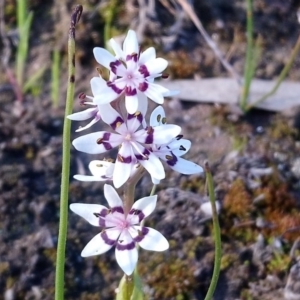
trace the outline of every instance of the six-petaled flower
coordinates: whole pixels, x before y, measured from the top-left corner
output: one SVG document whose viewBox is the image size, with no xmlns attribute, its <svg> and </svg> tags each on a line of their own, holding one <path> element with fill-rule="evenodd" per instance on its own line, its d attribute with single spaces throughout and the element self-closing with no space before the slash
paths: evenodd
<svg viewBox="0 0 300 300">
<path fill-rule="evenodd" d="M 165 237 L 160 233 L 152 228 L 141 226 L 140 223 L 148 216 L 152 213 L 155 208 L 157 200 L 157 196 L 151 196 L 140 199 L 135 202 L 128 213 L 124 212 L 124 207 L 122 201 L 112 186 L 104 184 L 104 194 L 109 204 L 110 208 L 101 205 L 77 203 L 69 205 L 71 210 L 85 219 L 92 225 L 101 227 L 102 231 L 93 238 L 85 247 L 82 251 L 81 255 L 85 257 L 102 254 L 115 246 L 115 254 L 117 262 L 126 275 L 132 275 L 138 260 L 138 252 L 136 246 L 137 242 L 143 249 L 155 251 L 164 251 L 169 248 L 169 244 Z"/>
<path fill-rule="evenodd" d="M 109 42 L 116 55 L 116 57 L 106 50 L 107 49 L 97 47 L 93 50 L 96 61 L 101 65 L 110 70 L 110 79 L 107 83 L 106 89 L 102 92 L 100 97 L 95 97 L 95 102 L 98 104 L 102 104 L 104 100 L 106 103 L 114 100 L 121 95 L 125 95 L 125 103 L 128 113 L 133 114 L 138 110 L 138 101 L 147 101 L 146 97 L 148 97 L 157 103 L 162 104 L 164 100 L 164 97 L 177 94 L 177 92 L 169 90 L 157 84 L 153 83 L 154 79 L 161 76 L 168 64 L 166 60 L 162 58 L 156 58 L 155 48 L 149 48 L 140 54 L 139 47 L 135 31 L 129 30 L 123 45 L 123 51 L 113 39 Z"/>
<path fill-rule="evenodd" d="M 97 154 L 105 152 L 119 146 L 118 152 L 113 174 L 113 182 L 115 187 L 118 188 L 126 182 L 130 176 L 133 166 L 139 163 L 150 173 L 153 178 L 160 180 L 166 176 L 162 164 L 156 155 L 143 145 L 162 144 L 166 144 L 173 140 L 180 132 L 181 128 L 176 125 L 165 125 L 153 127 L 141 128 L 144 116 L 139 111 L 134 114 L 128 114 L 127 118 L 123 119 L 119 113 L 108 104 L 102 117 L 103 121 L 110 125 L 112 129 L 117 133 L 103 131 L 91 133 L 77 138 L 73 142 L 74 147 L 80 151 L 92 154 Z"/>
</svg>

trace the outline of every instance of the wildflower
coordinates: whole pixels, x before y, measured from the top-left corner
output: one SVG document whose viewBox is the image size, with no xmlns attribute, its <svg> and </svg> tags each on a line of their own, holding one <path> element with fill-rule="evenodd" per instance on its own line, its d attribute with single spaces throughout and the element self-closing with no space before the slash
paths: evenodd
<svg viewBox="0 0 300 300">
<path fill-rule="evenodd" d="M 162 143 L 154 143 L 151 147 L 151 151 L 158 157 L 164 161 L 174 170 L 182 174 L 188 175 L 193 174 L 202 173 L 204 168 L 194 163 L 184 159 L 180 157 L 188 152 L 191 146 L 191 142 L 186 139 L 182 139 L 182 135 L 178 135 L 169 141 L 165 141 Z M 150 124 L 153 128 L 166 126 L 166 118 L 164 110 L 162 106 L 158 106 L 152 113 L 150 117 Z M 156 185 L 159 181 L 152 178 L 153 181 Z"/>
<path fill-rule="evenodd" d="M 90 108 L 89 108 L 83 111 L 75 113 L 72 114 L 67 116 L 68 119 L 76 121 L 81 121 L 93 118 L 92 121 L 85 126 L 80 128 L 75 131 L 79 132 L 91 127 L 92 125 L 96 123 L 101 119 L 100 110 L 104 108 L 102 104 L 106 104 L 105 98 L 102 98 L 102 99 L 101 104 L 98 104 L 94 101 L 95 97 L 95 95 L 101 95 L 103 91 L 106 87 L 106 81 L 100 77 L 93 77 L 90 82 L 92 91 L 94 97 L 84 95 L 80 97 L 84 98 L 83 99 L 87 98 L 92 100 L 92 102 L 84 101 L 83 102 L 84 105 L 90 105 L 94 107 Z"/>
<path fill-rule="evenodd" d="M 121 95 L 125 95 L 125 105 L 128 113 L 133 114 L 138 110 L 138 101 L 146 101 L 147 97 L 142 97 L 143 94 L 159 104 L 162 104 L 165 96 L 170 96 L 178 93 L 176 92 L 172 92 L 161 86 L 153 83 L 154 79 L 162 76 L 162 72 L 167 66 L 168 62 L 162 58 L 156 58 L 155 48 L 150 48 L 140 54 L 136 33 L 130 29 L 123 43 L 123 49 L 112 39 L 110 40 L 110 44 L 116 54 L 116 58 L 109 52 L 106 49 L 97 47 L 93 50 L 96 61 L 105 67 L 110 70 L 110 81 L 107 82 L 107 87 L 101 95 L 95 97 L 95 101 L 97 104 L 101 104 L 104 98 L 106 102 L 112 101 Z"/>
<path fill-rule="evenodd" d="M 133 205 L 128 214 L 124 214 L 124 207 L 122 201 L 113 187 L 106 184 L 104 186 L 104 195 L 108 202 L 110 209 L 102 205 L 77 203 L 69 205 L 71 210 L 82 217 L 92 225 L 103 228 L 103 230 L 98 234 L 86 245 L 81 254 L 82 257 L 87 257 L 104 253 L 116 245 L 115 254 L 117 262 L 126 275 L 132 275 L 138 260 L 138 252 L 136 246 L 137 242 L 144 250 L 161 251 L 166 251 L 169 247 L 169 243 L 162 234 L 152 228 L 140 226 L 139 223 L 152 213 L 155 208 L 157 200 L 157 196 L 153 196 L 145 197 L 136 201 Z"/>
<path fill-rule="evenodd" d="M 84 175 L 78 174 L 73 177 L 76 179 L 82 181 L 101 181 L 112 180 L 113 173 L 114 169 L 114 164 L 111 162 L 103 160 L 94 160 L 89 163 L 89 168 L 92 175 Z"/>
<path fill-rule="evenodd" d="M 93 154 L 103 153 L 116 147 L 119 146 L 118 153 L 113 174 L 113 182 L 115 187 L 118 188 L 126 182 L 130 176 L 133 167 L 138 163 L 142 165 L 150 174 L 151 176 L 160 180 L 165 177 L 164 169 L 158 157 L 143 145 L 161 144 L 168 143 L 180 133 L 181 129 L 178 125 L 167 125 L 152 127 L 140 128 L 144 118 L 143 114 L 139 111 L 134 114 L 128 114 L 127 118 L 122 118 L 120 114 L 108 104 L 102 117 L 103 121 L 109 125 L 116 133 L 103 131 L 92 133 L 76 138 L 73 142 L 74 147 L 80 151 Z"/>
</svg>

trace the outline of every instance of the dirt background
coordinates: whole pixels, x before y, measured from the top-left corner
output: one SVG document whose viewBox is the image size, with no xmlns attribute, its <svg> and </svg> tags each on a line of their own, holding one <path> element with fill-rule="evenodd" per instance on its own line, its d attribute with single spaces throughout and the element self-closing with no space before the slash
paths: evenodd
<svg viewBox="0 0 300 300">
<path fill-rule="evenodd" d="M 300 124 L 298 111 L 277 114 L 256 110 L 244 115 L 237 114 L 233 107 L 183 102 L 179 99 L 165 100 L 168 122 L 181 125 L 184 137 L 192 140 L 193 145 L 186 157 L 200 164 L 209 159 L 214 176 L 216 195 L 222 206 L 220 217 L 223 245 L 222 271 L 214 299 L 226 300 L 243 299 L 300 299 L 300 272 L 298 243 L 300 223 L 299 203 L 300 177 Z M 0 76 L 0 299 L 54 299 L 54 273 L 58 230 L 63 114 L 67 80 L 67 35 L 73 2 L 28 0 L 28 9 L 34 13 L 25 78 L 31 78 L 39 68 L 45 67 L 45 72 L 31 90 L 19 97 L 9 71 L 14 71 L 17 36 L 15 1 L 5 0 L 1 16 L 2 32 L 1 55 L 7 55 L 4 41 L 8 39 L 10 52 L 6 66 L 2 61 Z M 204 299 L 212 275 L 214 250 L 211 221 L 200 210 L 200 203 L 207 201 L 204 176 L 183 176 L 167 170 L 168 177 L 158 187 L 159 200 L 157 209 L 148 220 L 148 224 L 162 232 L 170 242 L 170 250 L 162 254 L 140 251 L 139 270 L 148 299 Z M 171 78 L 189 78 L 229 76 L 218 61 L 190 20 L 179 6 L 170 1 L 106 1 L 82 0 L 84 11 L 76 33 L 77 44 L 76 95 L 82 92 L 90 94 L 89 79 L 97 74 L 96 63 L 91 52 L 94 46 L 104 46 L 105 15 L 109 11 L 115 12 L 111 29 L 112 36 L 123 35 L 129 27 L 137 30 L 143 49 L 154 44 L 159 55 L 170 61 L 168 72 Z M 113 251 L 97 257 L 83 259 L 80 255 L 82 248 L 99 231 L 70 212 L 66 259 L 66 299 L 113 299 L 122 273 L 116 263 Z M 299 34 L 299 25 L 296 14 L 299 1 L 254 0 L 254 18 L 255 38 L 259 38 L 262 50 L 255 77 L 267 79 L 276 78 L 286 62 Z M 245 41 L 246 1 L 204 0 L 194 2 L 194 10 L 208 32 L 215 40 L 235 69 L 242 74 L 246 47 Z M 101 183 L 81 183 L 71 178 L 70 202 L 105 203 Z M 61 55 L 60 92 L 59 106 L 55 108 L 51 100 L 51 56 L 54 49 L 58 49 Z M 76 152 L 73 148 L 71 160 L 71 174 L 88 173 L 87 165 L 90 160 L 102 157 Z M 137 198 L 149 195 L 152 186 L 149 177 L 145 177 L 137 188 Z M 300 81 L 300 60 L 299 55 L 287 78 L 294 81 Z M 82 109 L 77 96 L 74 102 L 74 112 Z M 73 138 L 79 135 L 75 133 L 78 123 L 73 125 Z M 92 130 L 106 127 L 97 123 Z"/>
</svg>

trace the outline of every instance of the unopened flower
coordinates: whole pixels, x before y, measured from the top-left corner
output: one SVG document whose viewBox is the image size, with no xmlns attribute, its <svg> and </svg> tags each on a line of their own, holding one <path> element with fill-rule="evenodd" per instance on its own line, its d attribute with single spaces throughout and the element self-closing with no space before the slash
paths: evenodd
<svg viewBox="0 0 300 300">
<path fill-rule="evenodd" d="M 146 97 L 148 97 L 157 103 L 162 104 L 165 96 L 177 94 L 177 92 L 172 92 L 161 86 L 153 83 L 154 79 L 162 76 L 162 70 L 163 72 L 169 63 L 163 58 L 156 58 L 155 48 L 150 48 L 140 54 L 140 52 L 136 34 L 133 30 L 129 30 L 123 44 L 123 50 L 113 39 L 109 42 L 116 55 L 116 57 L 106 50 L 107 49 L 97 47 L 93 50 L 96 61 L 103 66 L 110 70 L 110 80 L 107 84 L 107 88 L 99 97 L 95 97 L 95 102 L 101 104 L 103 100 L 108 101 L 113 101 L 122 94 L 125 95 L 125 105 L 128 113 L 133 114 L 138 110 L 138 101 L 147 101 Z"/>
<path fill-rule="evenodd" d="M 202 173 L 204 168 L 190 161 L 186 160 L 180 157 L 188 152 L 191 146 L 191 141 L 182 138 L 182 135 L 178 135 L 168 142 L 166 141 L 162 143 L 154 143 L 151 147 L 151 151 L 158 157 L 164 161 L 174 170 L 182 174 L 188 175 L 193 174 Z M 162 106 L 158 106 L 152 113 L 150 117 L 150 125 L 155 129 L 157 125 L 161 127 L 166 126 L 166 118 L 164 110 Z M 158 180 L 153 179 L 154 183 L 158 183 Z"/>
<path fill-rule="evenodd" d="M 144 116 L 139 111 L 134 114 L 128 114 L 127 118 L 122 118 L 120 114 L 108 104 L 102 117 L 103 121 L 111 126 L 116 133 L 103 131 L 92 133 L 76 138 L 73 142 L 74 147 L 80 151 L 92 154 L 97 154 L 105 152 L 119 146 L 118 153 L 113 174 L 113 183 L 117 189 L 126 182 L 130 176 L 133 166 L 139 163 L 149 172 L 151 176 L 159 180 L 163 179 L 165 175 L 164 169 L 158 157 L 143 145 L 161 144 L 168 143 L 174 139 L 180 132 L 181 128 L 176 125 L 166 125 L 153 127 L 141 128 Z"/>
<path fill-rule="evenodd" d="M 126 216 L 122 201 L 113 187 L 106 184 L 104 186 L 104 194 L 109 204 L 110 208 L 101 205 L 77 203 L 69 205 L 71 210 L 88 221 L 91 225 L 101 227 L 102 231 L 98 234 L 86 245 L 80 256 L 86 257 L 95 255 L 99 255 L 106 252 L 114 246 L 116 246 L 115 251 L 116 260 L 126 275 L 132 275 L 138 260 L 138 252 L 136 247 L 136 243 L 145 250 L 160 251 L 166 251 L 169 247 L 169 243 L 162 234 L 152 228 L 140 226 L 139 223 L 152 213 L 155 208 L 157 200 L 157 196 L 145 197 L 135 202 Z"/>
</svg>

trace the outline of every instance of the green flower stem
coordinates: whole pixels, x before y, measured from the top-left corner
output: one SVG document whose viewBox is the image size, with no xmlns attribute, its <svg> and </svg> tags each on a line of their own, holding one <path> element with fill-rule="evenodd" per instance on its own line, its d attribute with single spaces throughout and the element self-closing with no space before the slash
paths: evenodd
<svg viewBox="0 0 300 300">
<path fill-rule="evenodd" d="M 254 74 L 253 69 L 253 52 L 254 48 L 253 43 L 253 7 L 252 0 L 247 0 L 247 43 L 246 58 L 244 74 L 244 81 L 242 91 L 242 96 L 240 104 L 241 109 L 244 111 L 246 110 L 247 102 L 248 99 L 251 82 Z"/>
<path fill-rule="evenodd" d="M 63 139 L 62 168 L 61 189 L 60 202 L 60 211 L 59 230 L 57 250 L 56 266 L 55 289 L 55 300 L 64 300 L 64 280 L 65 258 L 65 252 L 67 231 L 68 213 L 68 203 L 69 183 L 70 161 L 70 141 L 71 121 L 66 118 L 66 116 L 72 113 L 74 93 L 75 71 L 75 26 L 79 20 L 83 9 L 81 5 L 77 5 L 73 11 L 71 18 L 71 22 L 69 30 L 68 47 L 68 87 L 67 92 L 65 113 L 63 135 Z"/>
<path fill-rule="evenodd" d="M 220 272 L 221 260 L 221 239 L 220 228 L 218 219 L 218 215 L 215 202 L 214 186 L 213 181 L 212 175 L 210 170 L 208 162 L 206 162 L 205 165 L 206 178 L 212 210 L 213 216 L 212 214 L 214 232 L 215 246 L 215 255 L 214 268 L 212 277 L 210 285 L 206 296 L 204 300 L 209 300 L 213 299 L 213 295 L 216 288 Z"/>
<path fill-rule="evenodd" d="M 154 184 L 152 188 L 151 192 L 149 196 L 153 196 L 155 194 L 157 185 Z"/>
<path fill-rule="evenodd" d="M 290 70 L 297 55 L 300 49 L 300 34 L 295 45 L 290 56 L 288 61 L 283 69 L 280 74 L 277 80 L 275 85 L 270 92 L 267 93 L 260 98 L 254 102 L 250 104 L 246 107 L 246 111 L 248 111 L 254 107 L 259 103 L 263 102 L 264 101 L 269 97 L 275 93 L 279 87 L 282 82 L 285 78 Z"/>
</svg>

